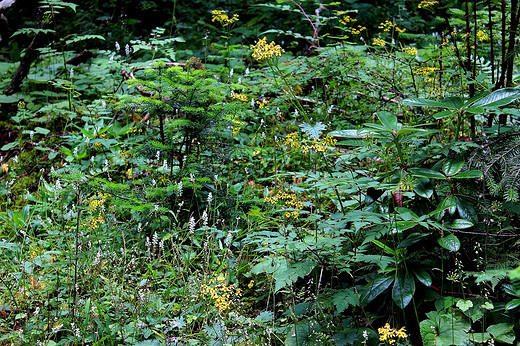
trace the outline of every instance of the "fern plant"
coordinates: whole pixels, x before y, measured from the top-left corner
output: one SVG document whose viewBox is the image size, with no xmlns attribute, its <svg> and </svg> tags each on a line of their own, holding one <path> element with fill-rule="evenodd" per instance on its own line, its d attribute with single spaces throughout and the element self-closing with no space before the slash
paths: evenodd
<svg viewBox="0 0 520 346">
<path fill-rule="evenodd" d="M 467 162 L 470 169 L 474 169 L 482 171 L 484 180 L 491 194 L 496 197 L 501 197 L 508 202 L 519 202 L 520 176 L 520 132 L 508 132 L 492 137 L 487 137 L 477 142 L 479 146 L 469 152 Z"/>
</svg>

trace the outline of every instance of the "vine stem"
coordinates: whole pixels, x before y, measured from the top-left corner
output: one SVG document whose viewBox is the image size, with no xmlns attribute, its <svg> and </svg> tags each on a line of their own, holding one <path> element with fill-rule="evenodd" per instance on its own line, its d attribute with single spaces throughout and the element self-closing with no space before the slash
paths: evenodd
<svg viewBox="0 0 520 346">
<path fill-rule="evenodd" d="M 312 27 L 314 32 L 313 37 L 316 41 L 317 46 L 321 49 L 318 36 L 318 31 L 316 27 L 310 18 L 300 4 L 294 1 L 295 0 L 289 0 L 299 7 L 303 14 L 307 19 L 310 23 Z"/>
</svg>

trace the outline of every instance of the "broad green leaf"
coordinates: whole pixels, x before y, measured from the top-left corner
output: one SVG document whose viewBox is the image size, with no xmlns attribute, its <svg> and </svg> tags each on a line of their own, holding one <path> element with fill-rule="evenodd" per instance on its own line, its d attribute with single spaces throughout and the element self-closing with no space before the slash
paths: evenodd
<svg viewBox="0 0 520 346">
<path fill-rule="evenodd" d="M 412 299 L 415 292 L 415 285 L 413 276 L 412 276 L 407 273 L 398 275 L 395 281 L 392 291 L 392 297 L 397 306 L 403 309 L 409 304 Z"/>
<path fill-rule="evenodd" d="M 514 324 L 510 323 L 500 323 L 493 325 L 489 326 L 486 330 L 488 332 L 494 337 L 495 341 L 497 341 L 508 344 L 512 344 L 515 340 Z"/>
<path fill-rule="evenodd" d="M 445 224 L 448 229 L 466 229 L 474 226 L 474 225 L 471 221 L 463 219 L 455 219 L 446 224 Z"/>
<path fill-rule="evenodd" d="M 395 229 L 399 231 L 404 231 L 406 230 L 414 227 L 417 226 L 418 222 L 414 221 L 397 221 L 395 224 Z"/>
<path fill-rule="evenodd" d="M 429 234 L 423 233 L 411 233 L 410 235 L 399 244 L 398 248 L 404 248 L 412 245 L 424 239 L 429 236 Z"/>
<path fill-rule="evenodd" d="M 520 306 L 520 299 L 515 299 L 513 300 L 508 302 L 505 306 L 505 310 L 512 310 Z"/>
<path fill-rule="evenodd" d="M 395 279 L 391 276 L 387 277 L 380 277 L 372 281 L 363 287 L 362 290 L 360 300 L 364 306 L 377 297 L 380 294 L 387 289 L 394 280 Z"/>
<path fill-rule="evenodd" d="M 449 314 L 432 311 L 426 315 L 430 318 L 420 322 L 420 331 L 424 346 L 425 345 L 434 346 L 432 345 L 442 346 L 462 345 L 468 339 L 468 335 L 467 331 L 471 330 L 471 325 L 468 319 L 461 313 L 457 313 Z"/>
<path fill-rule="evenodd" d="M 461 311 L 465 312 L 472 307 L 473 307 L 473 303 L 471 300 L 467 300 L 461 299 L 457 301 L 456 305 Z"/>
<path fill-rule="evenodd" d="M 417 177 L 431 178 L 436 179 L 445 179 L 446 177 L 440 172 L 431 169 L 423 168 L 410 168 L 410 170 L 409 170 L 411 174 Z"/>
<path fill-rule="evenodd" d="M 37 133 L 41 134 L 46 135 L 50 133 L 50 130 L 40 127 L 37 127 L 33 130 Z"/>
<path fill-rule="evenodd" d="M 457 252 L 460 248 L 460 243 L 459 239 L 454 235 L 452 234 L 446 234 L 443 236 L 438 238 L 438 241 L 439 245 L 445 249 L 450 251 Z"/>
<path fill-rule="evenodd" d="M 447 160 L 443 163 L 442 168 L 443 173 L 448 176 L 452 176 L 460 172 L 465 162 L 460 160 L 456 160 L 452 159 L 454 160 Z"/>
<path fill-rule="evenodd" d="M 448 210 L 450 214 L 452 214 L 456 211 L 457 205 L 457 200 L 458 200 L 455 196 L 451 195 L 442 200 L 442 201 L 433 212 L 430 213 L 431 216 L 436 215 L 444 211 L 444 210 Z"/>
<path fill-rule="evenodd" d="M 294 324 L 287 334 L 284 344 L 286 346 L 299 346 L 306 345 L 310 343 L 312 344 L 312 340 L 310 338 L 314 335 L 316 331 L 319 327 L 319 324 L 315 323 L 311 323 L 311 322 L 307 320 L 303 320 L 294 326 Z"/>
<path fill-rule="evenodd" d="M 15 147 L 19 144 L 18 141 L 16 141 L 6 144 L 0 148 L 0 150 L 5 151 L 7 151 Z"/>
<path fill-rule="evenodd" d="M 402 104 L 414 107 L 434 107 L 439 108 L 458 109 L 462 107 L 463 103 L 461 97 L 450 97 L 439 101 L 435 100 L 420 98 L 409 98 L 402 101 Z"/>
<path fill-rule="evenodd" d="M 457 198 L 454 196 L 457 206 L 457 210 L 461 218 L 464 219 L 468 220 L 474 223 L 478 223 L 478 216 L 472 204 L 461 198 Z"/>
<path fill-rule="evenodd" d="M 488 333 L 471 333 L 470 332 L 469 337 L 472 342 L 483 343 L 485 343 L 486 342 L 492 338 L 490 334 Z"/>
<path fill-rule="evenodd" d="M 506 105 L 520 98 L 520 89 L 512 88 L 501 89 L 497 90 L 475 102 L 470 107 L 480 107 L 487 108 L 498 107 Z"/>
<path fill-rule="evenodd" d="M 434 191 L 433 186 L 429 179 L 427 178 L 422 177 L 417 179 L 417 182 L 413 189 L 415 193 L 420 196 L 428 199 L 433 195 Z"/>
<path fill-rule="evenodd" d="M 457 113 L 452 110 L 443 110 L 445 111 L 438 112 L 434 114 L 433 115 L 434 118 L 438 120 L 441 119 L 451 116 L 457 115 L 455 114 Z"/>
<path fill-rule="evenodd" d="M 475 170 L 471 170 L 469 171 L 461 172 L 453 176 L 452 177 L 452 178 L 463 179 L 470 179 L 479 178 L 482 176 L 482 172 L 480 171 Z"/>
<path fill-rule="evenodd" d="M 428 287 L 430 287 L 432 283 L 432 279 L 428 272 L 423 268 L 419 268 L 413 271 L 417 279 L 423 284 Z"/>
<path fill-rule="evenodd" d="M 386 111 L 382 111 L 377 113 L 377 115 L 380 121 L 387 131 L 388 130 L 397 131 L 398 129 L 398 124 L 397 117 L 391 113 Z"/>
</svg>

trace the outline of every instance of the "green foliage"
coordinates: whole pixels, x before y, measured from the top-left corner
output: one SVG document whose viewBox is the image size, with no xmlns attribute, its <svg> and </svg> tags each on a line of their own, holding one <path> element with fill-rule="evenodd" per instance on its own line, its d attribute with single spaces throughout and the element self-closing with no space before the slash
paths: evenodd
<svg viewBox="0 0 520 346">
<path fill-rule="evenodd" d="M 314 1 L 269 4 L 232 2 L 221 9 L 220 4 L 195 1 L 190 9 L 163 1 L 120 2 L 108 1 L 88 11 L 89 1 L 79 4 L 55 0 L 40 3 L 45 28 L 32 23 L 17 28 L 5 55 L 16 56 L 26 37 L 55 35 L 41 51 L 18 95 L 1 98 L 6 126 L 1 135 L 0 202 L 0 344 L 109 344 L 164 345 L 177 344 L 469 345 L 496 342 L 514 345 L 519 326 L 520 294 L 517 246 L 519 208 L 517 102 L 520 94 L 508 74 L 507 55 L 497 71 L 496 52 L 501 14 L 485 4 L 458 3 L 447 9 L 431 3 L 387 2 L 378 7 L 355 1 L 324 4 Z M 84 47 L 93 53 L 76 67 L 66 63 Z M 5 85 L 17 64 L 0 65 Z M 443 35 L 430 35 L 430 26 Z M 390 19 L 379 24 L 373 17 Z"/>
</svg>

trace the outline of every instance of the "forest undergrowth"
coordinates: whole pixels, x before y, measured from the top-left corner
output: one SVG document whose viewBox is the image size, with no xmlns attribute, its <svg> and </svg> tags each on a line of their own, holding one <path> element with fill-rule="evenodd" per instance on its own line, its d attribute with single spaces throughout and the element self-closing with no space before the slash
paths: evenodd
<svg viewBox="0 0 520 346">
<path fill-rule="evenodd" d="M 16 92 L 1 96 L 0 207 L 0 345 L 474 345 L 515 344 L 520 331 L 519 202 L 520 143 L 516 49 L 519 12 L 517 1 L 401 3 L 403 16 L 393 16 L 376 25 L 363 20 L 362 12 L 331 3 L 285 1 L 257 5 L 258 17 L 244 19 L 239 9 L 214 8 L 197 22 L 207 33 L 199 40 L 201 31 L 183 35 L 180 17 L 152 30 L 147 37 L 131 36 L 120 42 L 96 32 L 72 33 L 66 21 L 89 12 L 78 3 L 55 0 L 40 2 L 41 26 L 19 28 L 11 38 L 49 35 Z M 24 55 L 13 43 L 3 48 L 0 67 L 2 90 L 12 90 L 12 78 Z M 261 23 L 286 14 L 295 26 L 264 27 Z M 85 61 L 74 60 L 85 47 L 90 53 Z"/>
</svg>

